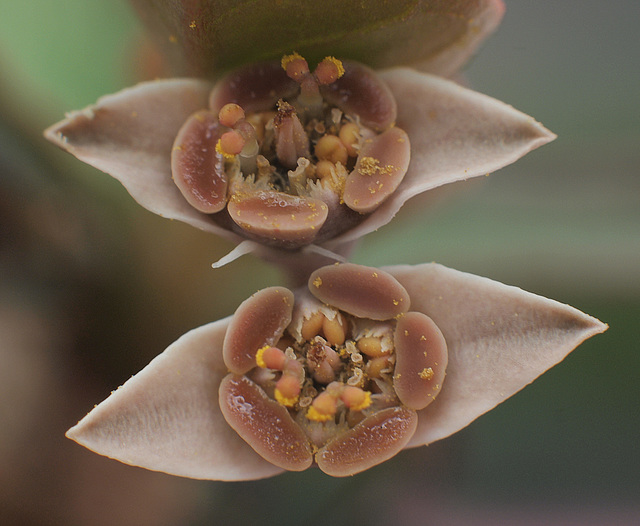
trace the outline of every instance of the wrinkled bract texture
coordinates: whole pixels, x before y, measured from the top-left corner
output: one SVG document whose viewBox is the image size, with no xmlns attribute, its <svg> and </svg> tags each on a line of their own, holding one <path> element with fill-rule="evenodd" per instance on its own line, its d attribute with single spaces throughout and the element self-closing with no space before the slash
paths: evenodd
<svg viewBox="0 0 640 526">
<path fill-rule="evenodd" d="M 343 476 L 365 469 L 396 453 L 393 444 L 409 447 L 430 443 L 452 434 L 515 393 L 565 357 L 580 342 L 607 329 L 605 324 L 568 306 L 515 288 L 433 264 L 414 266 L 398 266 L 379 269 L 379 276 L 391 276 L 398 282 L 389 288 L 392 294 L 402 289 L 408 294 L 410 304 L 396 322 L 403 332 L 395 336 L 411 343 L 411 326 L 429 318 L 446 343 L 447 363 L 440 390 L 432 402 L 420 409 L 422 395 L 409 384 L 405 393 L 390 408 L 375 412 L 369 421 L 371 431 L 361 435 L 356 421 L 354 427 L 322 445 L 326 437 L 311 433 L 319 443 L 319 454 L 313 457 L 320 467 L 335 476 Z M 68 432 L 68 436 L 92 450 L 130 464 L 189 477 L 222 480 L 241 480 L 267 477 L 288 469 L 303 469 L 311 462 L 312 450 L 299 449 L 299 459 L 291 464 L 281 458 L 281 448 L 266 462 L 263 449 L 237 421 L 232 424 L 244 434 L 244 439 L 231 427 L 220 409 L 218 394 L 229 395 L 229 389 L 221 386 L 225 377 L 240 390 L 246 376 L 231 376 L 222 356 L 232 322 L 241 332 L 245 325 L 229 318 L 196 329 L 184 335 Z M 274 369 L 257 367 L 245 381 L 256 400 L 264 400 L 267 415 L 276 404 L 280 415 L 288 412 L 269 395 L 273 372 L 276 378 L 297 369 L 280 357 L 277 349 L 270 354 L 265 351 L 261 362 Z M 331 308 L 297 292 L 296 302 L 292 307 L 292 322 L 285 335 L 290 343 L 303 329 L 330 338 L 323 330 L 294 323 L 321 305 L 326 319 Z M 429 364 L 411 352 L 398 360 L 403 372 L 420 368 L 425 379 L 433 378 Z M 384 453 L 379 456 L 355 455 L 353 444 L 366 443 L 367 437 L 373 437 Z M 331 283 L 332 267 L 320 269 L 310 282 L 309 291 Z M 286 288 L 267 293 L 270 301 L 289 302 Z M 316 424 L 300 415 L 280 429 L 300 429 L 299 421 Z M 359 271 L 371 274 L 377 270 L 349 264 L 345 267 L 351 275 Z M 380 434 L 377 420 L 388 420 L 391 435 Z M 355 402 L 339 388 L 338 406 Z M 272 338 L 280 325 L 271 323 L 263 330 Z M 253 312 L 250 299 L 244 314 Z M 406 343 L 397 340 L 394 345 L 399 348 Z M 363 287 L 368 288 L 369 278 L 364 278 Z M 372 362 L 376 351 L 369 350 Z M 256 407 L 251 405 L 237 415 Z M 389 436 L 397 437 L 387 444 Z"/>
</svg>

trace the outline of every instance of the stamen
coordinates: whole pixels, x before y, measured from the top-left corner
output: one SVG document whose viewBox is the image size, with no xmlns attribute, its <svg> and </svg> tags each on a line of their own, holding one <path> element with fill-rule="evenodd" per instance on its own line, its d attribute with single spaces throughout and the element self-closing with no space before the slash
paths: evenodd
<svg viewBox="0 0 640 526">
<path fill-rule="evenodd" d="M 307 61 L 302 56 L 295 52 L 288 55 L 284 55 L 281 60 L 281 65 L 288 77 L 297 82 L 301 81 L 303 77 L 310 73 Z"/>
<path fill-rule="evenodd" d="M 325 391 L 317 396 L 314 400 L 306 415 L 307 419 L 319 422 L 325 422 L 333 418 L 337 410 L 337 401 L 335 396 L 332 396 L 329 391 Z"/>
<path fill-rule="evenodd" d="M 322 328 L 323 322 L 325 318 L 321 312 L 315 312 L 310 318 L 306 319 L 302 322 L 301 331 L 301 335 L 304 340 L 310 340 L 319 334 Z"/>
<path fill-rule="evenodd" d="M 264 346 L 257 351 L 256 356 L 256 362 L 259 367 L 278 370 L 283 370 L 287 358 L 284 352 L 276 347 Z"/>
<path fill-rule="evenodd" d="M 339 78 L 344 75 L 345 71 L 344 67 L 341 61 L 332 56 L 328 56 L 319 63 L 314 72 L 314 76 L 320 85 L 325 85 L 333 83 Z"/>
<path fill-rule="evenodd" d="M 240 120 L 245 118 L 245 113 L 242 107 L 234 103 L 230 103 L 223 106 L 219 112 L 218 116 L 220 124 L 224 126 L 232 128 Z"/>
<path fill-rule="evenodd" d="M 389 351 L 383 351 L 382 347 L 382 343 L 380 338 L 374 337 L 362 337 L 356 344 L 358 349 L 363 353 L 368 356 L 373 358 L 388 354 Z"/>
<path fill-rule="evenodd" d="M 227 159 L 232 158 L 241 152 L 245 145 L 245 141 L 241 135 L 235 130 L 232 130 L 223 134 L 216 145 L 216 150 L 220 153 Z"/>
<path fill-rule="evenodd" d="M 352 157 L 357 157 L 358 151 L 357 147 L 360 139 L 360 129 L 354 122 L 348 122 L 341 127 L 338 135 L 345 147 L 349 156 Z"/>
<path fill-rule="evenodd" d="M 367 375 L 371 378 L 381 378 L 383 371 L 388 370 L 390 365 L 390 360 L 389 356 L 384 355 L 372 359 L 368 361 L 366 369 Z"/>
<path fill-rule="evenodd" d="M 285 373 L 277 382 L 274 394 L 277 402 L 287 407 L 294 407 L 299 398 L 299 394 L 301 390 L 301 386 L 298 379 L 293 376 Z"/>
<path fill-rule="evenodd" d="M 341 398 L 347 408 L 353 411 L 361 411 L 367 408 L 371 405 L 371 393 L 368 391 L 364 391 L 358 387 L 350 386 L 346 386 L 341 396 Z"/>
<path fill-rule="evenodd" d="M 326 180 L 331 180 L 331 179 L 335 173 L 335 164 L 328 160 L 320 160 L 316 165 L 316 178 L 323 180 L 328 179 Z"/>
</svg>

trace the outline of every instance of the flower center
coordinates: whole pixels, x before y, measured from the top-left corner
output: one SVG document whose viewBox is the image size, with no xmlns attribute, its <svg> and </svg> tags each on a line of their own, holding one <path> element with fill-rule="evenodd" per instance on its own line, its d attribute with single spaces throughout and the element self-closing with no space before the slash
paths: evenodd
<svg viewBox="0 0 640 526">
<path fill-rule="evenodd" d="M 249 185 L 253 185 L 253 190 L 274 190 L 291 195 L 311 197 L 323 189 L 330 189 L 342 196 L 347 176 L 355 165 L 363 135 L 363 130 L 356 116 L 345 113 L 335 106 L 326 102 L 320 92 L 320 87 L 333 83 L 345 73 L 342 62 L 332 57 L 326 57 L 311 73 L 305 59 L 296 54 L 284 56 L 281 63 L 288 77 L 299 84 L 299 92 L 297 96 L 279 99 L 273 108 L 245 113 L 240 105 L 231 102 L 222 107 L 218 116 L 220 124 L 232 128 L 221 136 L 216 145 L 216 150 L 225 157 L 225 171 L 230 180 L 232 194 L 239 193 Z"/>
<path fill-rule="evenodd" d="M 408 168 L 410 149 L 407 134 L 395 125 L 396 105 L 391 92 L 373 71 L 357 63 L 344 63 L 328 56 L 311 72 L 305 59 L 295 53 L 282 58 L 281 64 L 266 63 L 251 66 L 230 75 L 215 86 L 210 98 L 210 109 L 197 112 L 186 121 L 175 139 L 171 158 L 173 179 L 187 201 L 200 212 L 211 214 L 214 222 L 243 235 L 274 246 L 293 249 L 334 237 L 355 225 L 376 208 L 396 190 Z"/>
<path fill-rule="evenodd" d="M 292 328 L 275 345 L 262 347 L 256 354 L 256 366 L 247 376 L 262 388 L 269 397 L 287 408 L 294 419 L 304 431 L 312 444 L 319 448 L 337 435 L 353 427 L 370 415 L 384 408 L 401 405 L 392 386 L 395 361 L 392 324 L 385 322 L 358 327 L 358 322 L 352 316 L 326 307 L 322 312 L 318 311 L 302 322 L 299 332 Z M 292 334 L 298 333 L 297 340 Z"/>
</svg>

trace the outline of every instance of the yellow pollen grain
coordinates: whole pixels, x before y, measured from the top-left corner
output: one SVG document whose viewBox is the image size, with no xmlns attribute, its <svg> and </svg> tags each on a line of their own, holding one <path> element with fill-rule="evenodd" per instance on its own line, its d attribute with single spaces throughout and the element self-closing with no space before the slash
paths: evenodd
<svg viewBox="0 0 640 526">
<path fill-rule="evenodd" d="M 332 56 L 328 56 L 323 59 L 332 63 L 336 66 L 338 73 L 338 78 L 339 78 L 344 75 L 345 71 L 342 61 Z"/>
<path fill-rule="evenodd" d="M 363 175 L 372 176 L 376 174 L 385 175 L 391 174 L 394 168 L 392 165 L 381 166 L 379 160 L 373 157 L 366 156 L 359 159 L 359 164 L 358 171 Z"/>
<path fill-rule="evenodd" d="M 421 341 L 426 341 L 426 337 L 423 335 L 421 335 L 420 340 Z"/>
<path fill-rule="evenodd" d="M 394 306 L 398 306 L 399 305 L 399 301 L 394 299 L 393 302 Z"/>
<path fill-rule="evenodd" d="M 277 402 L 284 406 L 289 407 L 293 407 L 297 402 L 299 398 L 298 396 L 292 397 L 287 397 L 283 396 L 281 392 L 276 388 L 275 391 L 275 397 Z"/>
<path fill-rule="evenodd" d="M 435 373 L 431 367 L 427 368 L 424 368 L 419 374 L 420 378 L 427 380 L 428 380 L 432 379 Z"/>
<path fill-rule="evenodd" d="M 409 336 L 409 334 L 408 330 L 405 330 L 404 332 L 405 336 Z"/>
<path fill-rule="evenodd" d="M 306 414 L 307 419 L 319 422 L 325 422 L 333 418 L 333 414 L 324 414 L 317 411 L 315 407 L 311 406 Z"/>
<path fill-rule="evenodd" d="M 297 59 L 301 59 L 304 60 L 304 57 L 297 53 L 298 52 L 294 52 L 288 55 L 284 55 L 281 60 L 281 67 L 286 71 L 288 65 L 293 61 Z"/>
<path fill-rule="evenodd" d="M 353 411 L 361 411 L 367 408 L 371 405 L 371 394 L 369 391 L 365 391 L 364 394 L 365 395 L 362 401 L 358 404 L 352 406 L 349 408 Z"/>
<path fill-rule="evenodd" d="M 192 20 L 189 26 L 191 29 L 195 29 L 197 26 L 196 21 L 194 20 Z"/>
<path fill-rule="evenodd" d="M 256 353 L 256 364 L 261 368 L 267 368 L 266 363 L 264 360 L 264 355 L 265 351 L 270 347 L 268 346 L 263 346 L 263 347 L 259 349 Z"/>
<path fill-rule="evenodd" d="M 313 284 L 316 288 L 319 288 L 322 284 L 322 280 L 319 276 L 314 279 Z"/>
<path fill-rule="evenodd" d="M 375 278 L 379 277 L 378 276 L 378 273 L 377 272 L 373 272 L 372 276 Z"/>
<path fill-rule="evenodd" d="M 220 139 L 219 139 L 216 144 L 216 145 L 215 149 L 217 153 L 221 155 L 227 160 L 231 160 L 235 158 L 235 154 L 230 154 L 224 151 L 222 148 Z"/>
</svg>

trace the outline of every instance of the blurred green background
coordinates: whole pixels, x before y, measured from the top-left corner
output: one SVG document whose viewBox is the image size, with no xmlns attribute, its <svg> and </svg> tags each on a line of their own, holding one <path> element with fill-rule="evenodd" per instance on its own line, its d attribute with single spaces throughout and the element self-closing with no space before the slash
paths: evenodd
<svg viewBox="0 0 640 526">
<path fill-rule="evenodd" d="M 125 1 L 31 0 L 23 2 L 0 1 L 0 524 L 34 525 L 364 524 L 637 524 L 640 520 L 639 375 L 640 253 L 640 39 L 637 33 L 640 5 L 636 0 L 565 0 L 556 3 L 509 0 L 503 24 L 465 71 L 470 86 L 529 113 L 559 135 L 558 140 L 484 180 L 457 184 L 431 198 L 415 199 L 392 223 L 365 239 L 354 260 L 373 265 L 434 261 L 511 284 L 570 304 L 611 324 L 608 332 L 587 342 L 539 380 L 450 439 L 404 453 L 392 461 L 348 480 L 335 480 L 315 472 L 288 474 L 266 481 L 231 484 L 185 480 L 132 468 L 91 454 L 63 437 L 64 431 L 106 395 L 188 329 L 230 314 L 243 299 L 259 288 L 281 282 L 277 272 L 248 257 L 214 272 L 208 265 L 230 250 L 229 244 L 181 224 L 156 217 L 136 206 L 118 182 L 58 151 L 42 139 L 41 131 L 69 111 L 93 103 L 98 97 L 132 84 L 143 73 L 144 41 L 135 18 Z"/>
</svg>

